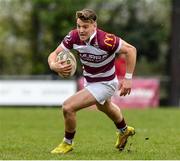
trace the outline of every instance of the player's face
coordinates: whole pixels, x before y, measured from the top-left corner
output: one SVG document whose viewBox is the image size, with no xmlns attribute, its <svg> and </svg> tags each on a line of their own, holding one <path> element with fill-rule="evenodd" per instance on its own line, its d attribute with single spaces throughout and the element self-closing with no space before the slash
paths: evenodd
<svg viewBox="0 0 180 161">
<path fill-rule="evenodd" d="M 78 18 L 77 21 L 77 28 L 79 36 L 82 41 L 85 41 L 89 39 L 89 38 L 94 32 L 96 28 L 96 22 L 90 23 L 92 22 L 85 22 L 81 20 Z"/>
</svg>

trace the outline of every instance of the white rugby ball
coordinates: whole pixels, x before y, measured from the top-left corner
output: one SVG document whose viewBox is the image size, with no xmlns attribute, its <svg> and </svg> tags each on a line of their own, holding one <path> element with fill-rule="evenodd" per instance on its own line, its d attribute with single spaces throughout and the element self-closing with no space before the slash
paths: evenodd
<svg viewBox="0 0 180 161">
<path fill-rule="evenodd" d="M 65 60 L 67 64 L 71 64 L 72 66 L 71 73 L 70 71 L 69 75 L 65 78 L 73 76 L 76 71 L 77 65 L 76 59 L 74 55 L 70 51 L 66 51 L 64 50 L 60 52 L 57 56 L 57 61 L 64 60 Z M 58 75 L 64 78 L 61 73 L 58 73 Z"/>
</svg>

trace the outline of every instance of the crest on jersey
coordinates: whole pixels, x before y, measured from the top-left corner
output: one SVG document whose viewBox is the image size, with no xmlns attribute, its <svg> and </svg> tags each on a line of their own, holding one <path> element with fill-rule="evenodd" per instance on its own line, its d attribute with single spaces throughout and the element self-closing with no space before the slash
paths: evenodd
<svg viewBox="0 0 180 161">
<path fill-rule="evenodd" d="M 95 48 L 99 48 L 98 41 L 97 43 L 97 39 L 96 39 L 93 45 Z"/>
</svg>

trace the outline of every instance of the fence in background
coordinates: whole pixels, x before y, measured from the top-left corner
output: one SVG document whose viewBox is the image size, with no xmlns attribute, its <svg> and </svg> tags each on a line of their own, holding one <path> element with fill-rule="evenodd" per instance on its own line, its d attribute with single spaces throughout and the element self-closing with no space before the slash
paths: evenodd
<svg viewBox="0 0 180 161">
<path fill-rule="evenodd" d="M 20 77 L 14 76 L 12 77 L 2 77 L 4 78 L 0 80 L 0 105 L 4 105 L 9 106 L 7 105 L 22 106 L 30 106 L 34 105 L 36 106 L 40 105 L 41 106 L 58 106 L 62 104 L 66 98 L 72 95 L 76 92 L 77 89 L 75 80 L 53 80 L 52 77 L 48 76 L 26 76 Z"/>
<path fill-rule="evenodd" d="M 56 75 L 39 75 L 37 76 L 0 76 L 0 105 L 3 106 L 13 105 L 17 106 L 20 105 L 24 106 L 25 105 L 29 106 L 33 105 L 50 106 L 58 106 L 63 103 L 65 99 L 73 94 L 77 91 L 77 88 L 82 88 L 82 79 L 78 79 L 66 80 L 60 79 L 60 77 Z M 116 95 L 111 99 L 122 107 L 158 107 L 162 99 L 164 104 L 167 102 L 167 97 L 168 97 L 166 89 L 167 85 L 170 82 L 168 77 L 156 77 L 151 78 L 145 77 L 139 77 L 133 81 L 134 86 L 131 95 L 127 97 L 120 97 Z M 132 106 L 132 99 L 136 102 Z"/>
</svg>

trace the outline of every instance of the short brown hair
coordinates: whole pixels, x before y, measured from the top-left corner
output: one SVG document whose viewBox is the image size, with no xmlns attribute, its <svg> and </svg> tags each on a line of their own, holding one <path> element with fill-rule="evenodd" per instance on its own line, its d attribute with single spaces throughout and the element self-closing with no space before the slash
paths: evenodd
<svg viewBox="0 0 180 161">
<path fill-rule="evenodd" d="M 78 18 L 82 20 L 82 21 L 86 21 L 95 22 L 97 20 L 97 16 L 95 12 L 96 11 L 94 11 L 90 9 L 84 9 L 80 11 L 77 11 L 76 14 L 76 19 L 78 19 Z"/>
</svg>

